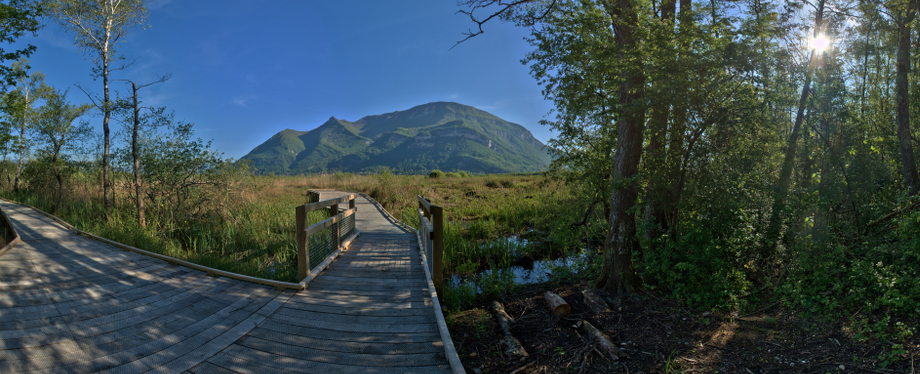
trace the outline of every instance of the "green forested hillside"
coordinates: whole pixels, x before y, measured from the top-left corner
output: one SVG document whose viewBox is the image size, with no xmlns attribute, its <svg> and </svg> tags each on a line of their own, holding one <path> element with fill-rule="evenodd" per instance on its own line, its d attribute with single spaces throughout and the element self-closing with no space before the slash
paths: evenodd
<svg viewBox="0 0 920 374">
<path fill-rule="evenodd" d="M 349 172 L 371 171 L 386 167 L 405 173 L 423 173 L 433 169 L 454 170 L 487 173 L 514 172 L 529 172 L 545 170 L 551 160 L 543 145 L 523 126 L 505 121 L 489 113 L 465 105 L 448 102 L 438 102 L 417 106 L 408 110 L 364 117 L 354 122 L 332 118 L 317 128 L 307 132 L 283 130 L 244 156 L 260 173 L 295 174 L 344 171 Z"/>
</svg>

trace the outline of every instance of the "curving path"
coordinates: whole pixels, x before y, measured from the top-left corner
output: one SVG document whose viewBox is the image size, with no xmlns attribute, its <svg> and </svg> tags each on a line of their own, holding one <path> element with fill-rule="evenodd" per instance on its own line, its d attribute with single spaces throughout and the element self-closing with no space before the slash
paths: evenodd
<svg viewBox="0 0 920 374">
<path fill-rule="evenodd" d="M 359 197 L 356 224 L 362 235 L 302 292 L 277 291 L 270 287 L 218 277 L 120 249 L 78 235 L 31 208 L 0 202 L 23 241 L 0 257 L 0 373 L 140 373 L 145 372 L 188 373 L 435 373 L 450 372 L 414 233 L 400 228 L 368 200 Z M 324 193 L 322 199 L 333 197 L 334 193 Z"/>
</svg>

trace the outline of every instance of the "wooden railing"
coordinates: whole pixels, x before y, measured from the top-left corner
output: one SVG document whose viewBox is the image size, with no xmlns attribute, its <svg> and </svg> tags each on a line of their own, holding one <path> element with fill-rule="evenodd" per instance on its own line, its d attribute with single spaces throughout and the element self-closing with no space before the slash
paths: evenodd
<svg viewBox="0 0 920 374">
<path fill-rule="evenodd" d="M 0 241 L 2 241 L 2 247 L 0 247 L 0 256 L 5 253 L 15 245 L 19 243 L 21 239 L 5 212 L 0 211 Z"/>
<path fill-rule="evenodd" d="M 322 201 L 318 201 L 318 193 L 310 191 L 311 200 L 315 202 L 296 207 L 296 232 L 297 248 L 298 280 L 302 282 L 313 273 L 317 273 L 323 269 L 344 249 L 359 235 L 355 225 L 355 194 Z M 311 262 L 311 250 L 310 246 L 311 238 L 318 234 L 328 231 L 328 240 L 324 240 L 320 255 L 312 257 L 316 260 Z M 307 213 L 325 208 L 329 209 L 329 217 L 317 223 L 307 226 Z M 339 205 L 348 204 L 348 209 L 339 212 Z"/>
<path fill-rule="evenodd" d="M 433 205 L 423 197 L 417 195 L 419 202 L 419 228 L 418 230 L 421 249 L 427 260 L 427 266 L 438 295 L 442 295 L 443 275 L 443 209 L 441 206 Z"/>
</svg>

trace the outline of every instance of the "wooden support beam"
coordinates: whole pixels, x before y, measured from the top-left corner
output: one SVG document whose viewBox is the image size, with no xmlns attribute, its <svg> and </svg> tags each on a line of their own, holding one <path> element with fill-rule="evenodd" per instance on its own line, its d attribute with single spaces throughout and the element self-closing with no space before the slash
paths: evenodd
<svg viewBox="0 0 920 374">
<path fill-rule="evenodd" d="M 298 282 L 303 281 L 310 273 L 309 259 L 308 236 L 306 230 L 306 216 L 307 212 L 305 204 L 296 208 L 296 230 L 297 252 L 298 278 Z"/>
<path fill-rule="evenodd" d="M 432 233 L 432 259 L 433 264 L 432 269 L 432 280 L 435 286 L 436 291 L 439 295 L 443 295 L 443 225 L 443 208 L 435 205 L 430 205 L 431 215 L 433 219 L 432 224 L 433 228 Z"/>
</svg>

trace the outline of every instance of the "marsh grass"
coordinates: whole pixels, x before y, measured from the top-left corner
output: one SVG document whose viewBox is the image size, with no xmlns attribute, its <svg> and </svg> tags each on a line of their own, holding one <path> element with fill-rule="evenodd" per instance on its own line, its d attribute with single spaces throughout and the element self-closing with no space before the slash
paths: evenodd
<svg viewBox="0 0 920 374">
<path fill-rule="evenodd" d="M 538 175 L 494 175 L 433 178 L 423 175 L 395 175 L 387 169 L 373 175 L 359 175 L 344 173 L 326 175 L 249 177 L 236 183 L 234 191 L 204 191 L 222 198 L 213 198 L 214 204 L 188 213 L 179 225 L 167 225 L 157 216 L 161 213 L 155 205 L 148 212 L 147 228 L 138 227 L 132 202 L 133 196 L 126 174 L 116 186 L 114 207 L 107 216 L 101 207 L 99 176 L 83 175 L 70 182 L 67 201 L 56 212 L 62 219 L 85 231 L 133 246 L 212 267 L 248 275 L 285 281 L 296 281 L 296 252 L 294 236 L 294 208 L 308 202 L 307 189 L 336 189 L 366 193 L 381 203 L 397 218 L 414 227 L 418 225 L 417 194 L 442 207 L 446 213 L 444 269 L 446 273 L 472 275 L 487 269 L 494 269 L 486 277 L 471 277 L 473 283 L 451 285 L 444 295 L 446 307 L 458 307 L 470 302 L 479 294 L 494 295 L 513 288 L 513 276 L 503 270 L 516 258 L 526 256 L 536 259 L 580 250 L 597 239 L 600 232 L 594 223 L 576 228 L 572 223 L 580 221 L 586 206 L 573 198 L 563 184 Z M 24 189 L 14 193 L 8 189 L 0 192 L 5 197 L 51 211 L 54 203 L 42 194 L 31 193 Z M 308 223 L 316 223 L 325 218 L 324 212 L 313 212 Z M 526 246 L 517 241 L 499 240 L 513 234 L 528 240 Z"/>
</svg>

